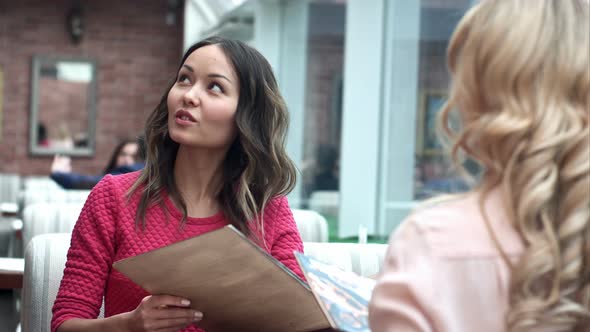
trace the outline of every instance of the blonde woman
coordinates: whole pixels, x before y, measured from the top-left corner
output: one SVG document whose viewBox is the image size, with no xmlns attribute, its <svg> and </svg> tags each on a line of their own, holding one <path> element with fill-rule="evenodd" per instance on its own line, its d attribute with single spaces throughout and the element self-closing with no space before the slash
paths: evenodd
<svg viewBox="0 0 590 332">
<path fill-rule="evenodd" d="M 429 203 L 409 217 L 392 237 L 385 264 L 370 302 L 369 318 L 372 331 L 435 331 L 456 332 L 541 331 L 590 331 L 590 50 L 589 4 L 584 0 L 483 0 L 468 12 L 456 28 L 448 49 L 448 62 L 453 78 L 449 101 L 440 113 L 441 130 L 452 145 L 451 154 L 457 164 L 466 156 L 482 165 L 483 173 L 477 189 L 452 199 Z"/>
</svg>

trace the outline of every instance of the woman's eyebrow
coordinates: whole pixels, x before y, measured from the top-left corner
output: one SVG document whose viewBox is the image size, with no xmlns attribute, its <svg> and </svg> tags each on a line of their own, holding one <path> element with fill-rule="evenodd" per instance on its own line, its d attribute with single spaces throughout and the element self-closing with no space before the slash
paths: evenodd
<svg viewBox="0 0 590 332">
<path fill-rule="evenodd" d="M 221 78 L 226 80 L 230 83 L 232 83 L 232 81 L 227 77 L 221 74 L 213 73 L 207 75 L 210 78 Z M 185 64 L 184 63 L 182 67 L 185 68 L 191 72 L 194 73 L 194 69 L 190 66 Z"/>
<path fill-rule="evenodd" d="M 208 77 L 213 78 L 221 78 L 226 80 L 230 83 L 232 83 L 230 79 L 223 75 L 214 73 L 212 73 L 208 75 Z"/>
</svg>

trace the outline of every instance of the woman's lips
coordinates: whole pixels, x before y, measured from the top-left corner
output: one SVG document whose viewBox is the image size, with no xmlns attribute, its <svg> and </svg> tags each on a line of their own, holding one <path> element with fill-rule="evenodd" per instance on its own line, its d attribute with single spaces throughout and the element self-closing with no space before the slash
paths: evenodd
<svg viewBox="0 0 590 332">
<path fill-rule="evenodd" d="M 180 110 L 176 112 L 175 117 L 176 123 L 180 124 L 181 125 L 187 125 L 197 123 L 196 119 L 188 112 L 184 110 Z"/>
</svg>

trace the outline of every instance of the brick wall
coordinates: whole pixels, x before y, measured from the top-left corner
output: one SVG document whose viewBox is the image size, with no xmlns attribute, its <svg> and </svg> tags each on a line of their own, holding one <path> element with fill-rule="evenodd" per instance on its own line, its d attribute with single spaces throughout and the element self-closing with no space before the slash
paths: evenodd
<svg viewBox="0 0 590 332">
<path fill-rule="evenodd" d="M 73 169 L 86 173 L 99 173 L 104 167 L 114 147 L 120 138 L 137 136 L 141 131 L 147 115 L 157 104 L 167 84 L 174 74 L 182 51 L 182 13 L 178 12 L 176 25 L 166 25 L 167 0 L 128 0 L 78 1 L 83 5 L 85 33 L 81 42 L 76 45 L 71 42 L 65 27 L 66 16 L 72 2 L 68 0 L 30 0 L 12 1 L 0 0 L 0 68 L 4 75 L 4 99 L 2 103 L 2 121 L 0 135 L 0 172 L 17 172 L 24 175 L 47 174 L 51 163 L 51 157 L 29 157 L 29 143 L 30 83 L 32 55 L 43 55 L 93 58 L 96 62 L 98 79 L 96 133 L 96 154 L 91 158 L 77 158 L 73 160 Z"/>
</svg>

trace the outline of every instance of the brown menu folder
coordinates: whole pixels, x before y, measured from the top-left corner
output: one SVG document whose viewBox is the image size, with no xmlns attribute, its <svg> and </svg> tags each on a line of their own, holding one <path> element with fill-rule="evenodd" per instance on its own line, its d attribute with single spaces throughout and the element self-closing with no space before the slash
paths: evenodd
<svg viewBox="0 0 590 332">
<path fill-rule="evenodd" d="M 285 266 L 248 239 L 231 225 L 214 231 L 136 256 L 114 262 L 113 267 L 152 294 L 169 294 L 189 299 L 193 309 L 203 312 L 205 318 L 197 324 L 208 332 L 229 331 L 285 332 L 292 331 L 313 331 L 331 328 L 329 323 L 308 286 Z"/>
</svg>

